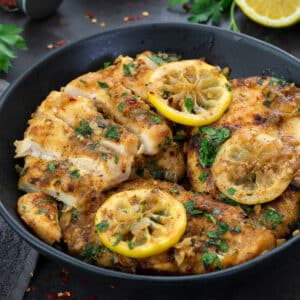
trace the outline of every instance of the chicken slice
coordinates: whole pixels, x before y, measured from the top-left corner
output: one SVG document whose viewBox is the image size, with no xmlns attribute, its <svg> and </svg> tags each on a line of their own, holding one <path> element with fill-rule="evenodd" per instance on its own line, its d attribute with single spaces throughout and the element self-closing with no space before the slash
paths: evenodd
<svg viewBox="0 0 300 300">
<path fill-rule="evenodd" d="M 64 88 L 64 92 L 76 98 L 83 96 L 93 101 L 98 110 L 102 112 L 111 119 L 124 126 L 139 137 L 140 142 L 143 147 L 143 153 L 149 155 L 153 155 L 159 152 L 159 146 L 167 137 L 171 136 L 171 131 L 164 119 L 160 116 L 151 110 L 149 106 L 142 100 L 133 94 L 130 90 L 125 88 L 121 83 L 126 67 L 132 63 L 132 59 L 128 57 L 121 59 L 114 65 L 100 71 L 83 75 L 72 81 Z"/>
<path fill-rule="evenodd" d="M 25 133 L 23 140 L 15 142 L 16 150 L 16 157 L 32 156 L 47 160 L 63 160 L 68 161 L 75 166 L 79 170 L 80 174 L 91 174 L 102 177 L 104 183 L 104 187 L 110 187 L 123 181 L 128 179 L 130 173 L 133 160 L 133 156 L 127 156 L 118 155 L 107 148 L 98 144 L 90 144 L 83 136 L 79 135 L 63 121 L 50 114 L 43 114 L 29 121 L 29 126 Z"/>
<path fill-rule="evenodd" d="M 98 112 L 96 108 L 90 100 L 82 97 L 76 99 L 71 97 L 64 93 L 52 91 L 39 107 L 34 115 L 39 115 L 43 113 L 53 113 L 58 118 L 67 123 L 71 127 L 77 130 L 81 128 L 83 123 L 84 124 L 91 127 L 91 134 L 85 134 L 84 136 L 89 139 L 91 143 L 98 143 L 122 155 L 136 155 L 138 148 L 138 137 L 131 133 L 123 127 L 110 120 L 106 119 Z"/>
<path fill-rule="evenodd" d="M 61 230 L 58 219 L 58 213 L 56 201 L 46 195 L 42 193 L 36 192 L 38 193 L 32 193 L 26 194 L 22 196 L 18 199 L 18 212 L 23 221 L 43 240 L 48 244 L 52 244 L 60 241 L 62 235 Z"/>
<path fill-rule="evenodd" d="M 224 268 L 244 262 L 275 247 L 275 237 L 269 230 L 254 221 L 250 222 L 247 216 L 240 207 L 234 207 L 224 203 L 212 200 L 209 196 L 196 196 L 192 193 L 175 184 L 161 181 L 147 180 L 137 180 L 124 183 L 115 190 L 108 191 L 102 198 L 90 203 L 79 211 L 77 220 L 72 220 L 71 216 L 72 212 L 65 212 L 60 220 L 64 240 L 72 253 L 91 262 L 95 262 L 102 266 L 134 272 L 139 271 L 152 271 L 173 274 L 192 274 L 209 272 L 217 268 Z M 142 259 L 132 259 L 112 252 L 102 245 L 94 228 L 94 216 L 99 206 L 113 193 L 138 188 L 158 188 L 171 194 L 188 207 L 188 225 L 186 231 L 181 240 L 167 251 L 151 257 Z M 95 249 L 92 255 L 90 249 Z"/>
<path fill-rule="evenodd" d="M 26 156 L 24 167 L 20 175 L 18 186 L 20 190 L 27 192 L 42 192 L 51 196 L 63 202 L 66 206 L 78 207 L 86 204 L 87 201 L 90 201 L 97 197 L 105 188 L 110 188 L 110 186 L 105 184 L 101 176 L 95 176 L 92 174 L 83 173 L 83 174 L 70 163 L 66 161 L 49 161 L 30 156 Z"/>
</svg>

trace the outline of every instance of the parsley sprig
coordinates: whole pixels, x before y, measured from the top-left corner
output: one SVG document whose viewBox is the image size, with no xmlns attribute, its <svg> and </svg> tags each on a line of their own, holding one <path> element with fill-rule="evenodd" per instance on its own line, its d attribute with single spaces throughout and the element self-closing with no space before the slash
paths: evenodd
<svg viewBox="0 0 300 300">
<path fill-rule="evenodd" d="M 11 60 L 17 58 L 17 56 L 13 48 L 17 48 L 22 50 L 26 50 L 28 49 L 23 38 L 20 34 L 24 30 L 12 24 L 0 24 L 0 72 L 5 72 L 6 74 L 9 70 L 12 64 L 11 65 Z"/>
<path fill-rule="evenodd" d="M 189 8 L 185 10 L 190 11 L 191 15 L 188 19 L 190 22 L 199 23 L 207 23 L 210 19 L 213 25 L 219 26 L 221 22 L 222 13 L 228 10 L 230 11 L 230 20 L 229 29 L 230 29 L 236 32 L 240 31 L 236 23 L 235 18 L 235 0 L 191 0 L 193 1 L 187 0 L 169 0 L 169 8 L 174 6 L 179 5 Z"/>
</svg>

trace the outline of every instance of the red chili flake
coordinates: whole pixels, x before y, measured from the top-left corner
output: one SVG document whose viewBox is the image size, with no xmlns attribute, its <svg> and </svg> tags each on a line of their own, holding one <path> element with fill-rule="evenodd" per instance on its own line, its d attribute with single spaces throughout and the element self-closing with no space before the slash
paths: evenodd
<svg viewBox="0 0 300 300">
<path fill-rule="evenodd" d="M 170 104 L 170 106 L 173 102 L 173 98 L 172 97 L 168 99 L 168 104 Z"/>
<path fill-rule="evenodd" d="M 138 21 L 139 20 L 142 20 L 144 18 L 143 15 L 141 15 L 137 16 Z"/>
<path fill-rule="evenodd" d="M 93 295 L 89 297 L 89 300 L 97 300 L 98 299 L 97 296 Z"/>
<path fill-rule="evenodd" d="M 56 300 L 57 298 L 57 293 L 54 292 L 52 293 L 47 294 L 48 300 Z"/>
<path fill-rule="evenodd" d="M 61 47 L 61 46 L 65 45 L 68 41 L 64 39 L 58 41 L 52 46 L 55 48 Z"/>
<path fill-rule="evenodd" d="M 16 1 L 14 0 L 0 0 L 0 4 L 5 6 L 9 8 L 16 8 Z"/>
<path fill-rule="evenodd" d="M 128 8 L 132 8 L 133 6 L 134 5 L 130 2 L 127 3 Z"/>
<path fill-rule="evenodd" d="M 137 100 L 133 98 L 131 98 L 126 101 L 130 104 L 136 104 L 137 102 Z"/>
<path fill-rule="evenodd" d="M 135 19 L 136 18 L 132 15 L 128 16 L 128 18 L 129 21 L 134 21 Z"/>
<path fill-rule="evenodd" d="M 94 16 L 94 14 L 90 11 L 86 11 L 85 16 L 85 17 L 89 18 L 93 18 Z"/>
<path fill-rule="evenodd" d="M 62 268 L 60 272 L 61 284 L 65 285 L 68 284 L 68 283 L 70 279 L 70 273 L 68 269 L 64 268 Z M 72 97 L 70 100 L 71 102 Z"/>
</svg>

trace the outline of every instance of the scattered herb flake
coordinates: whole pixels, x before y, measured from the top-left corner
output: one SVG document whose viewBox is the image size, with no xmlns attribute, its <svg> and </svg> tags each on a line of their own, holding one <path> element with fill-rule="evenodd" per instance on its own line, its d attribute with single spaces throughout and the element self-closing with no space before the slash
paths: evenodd
<svg viewBox="0 0 300 300">
<path fill-rule="evenodd" d="M 119 134 L 117 126 L 113 125 L 112 125 L 108 127 L 107 128 L 105 135 L 106 138 L 110 138 L 118 141 L 120 140 L 120 134 Z"/>
<path fill-rule="evenodd" d="M 144 168 L 137 168 L 136 173 L 136 175 L 140 177 L 144 177 Z"/>
<path fill-rule="evenodd" d="M 161 66 L 163 63 L 162 59 L 159 57 L 154 55 L 151 55 L 147 57 L 159 66 Z"/>
<path fill-rule="evenodd" d="M 257 80 L 257 84 L 262 85 L 263 85 L 263 79 L 261 78 Z"/>
<path fill-rule="evenodd" d="M 103 67 L 106 68 L 112 65 L 112 62 L 108 61 L 103 63 Z"/>
<path fill-rule="evenodd" d="M 108 156 L 108 154 L 104 152 L 101 152 L 101 156 L 104 161 L 107 162 Z"/>
<path fill-rule="evenodd" d="M 205 252 L 201 257 L 201 259 L 206 268 L 210 268 L 214 263 L 216 267 L 216 269 L 222 269 L 222 266 L 219 258 L 217 254 L 215 253 L 211 253 Z"/>
<path fill-rule="evenodd" d="M 158 117 L 150 114 L 148 115 L 151 120 L 156 124 L 160 124 L 161 123 L 161 119 Z"/>
<path fill-rule="evenodd" d="M 83 84 L 86 85 L 88 83 L 84 80 L 82 79 L 78 80 Z"/>
<path fill-rule="evenodd" d="M 124 75 L 127 77 L 132 76 L 132 69 L 134 68 L 134 64 L 135 63 L 131 62 L 127 64 L 124 64 L 123 67 Z"/>
<path fill-rule="evenodd" d="M 90 127 L 88 122 L 84 119 L 83 118 L 80 122 L 80 127 L 76 128 L 75 131 L 78 134 L 83 136 L 90 135 L 94 132 L 93 131 L 91 127 Z"/>
<path fill-rule="evenodd" d="M 55 171 L 56 169 L 56 164 L 53 162 L 49 162 L 48 165 L 48 170 L 51 171 Z"/>
<path fill-rule="evenodd" d="M 109 224 L 110 223 L 106 220 L 101 221 L 100 223 L 96 224 L 96 227 L 99 232 L 104 232 L 107 228 L 108 230 Z"/>
<path fill-rule="evenodd" d="M 92 245 L 91 243 L 87 243 L 84 248 L 82 252 L 81 257 L 82 259 L 87 260 L 93 262 L 95 262 L 100 251 L 100 245 Z"/>
<path fill-rule="evenodd" d="M 75 209 L 72 211 L 71 218 L 72 220 L 76 221 L 78 218 L 79 213 L 77 209 Z"/>
<path fill-rule="evenodd" d="M 80 177 L 80 173 L 79 170 L 75 169 L 77 170 L 73 170 L 70 174 L 70 177 L 73 179 L 78 179 Z"/>
<path fill-rule="evenodd" d="M 108 84 L 105 82 L 97 81 L 98 85 L 102 88 L 106 89 L 109 88 Z"/>
<path fill-rule="evenodd" d="M 114 163 L 117 164 L 118 164 L 119 160 L 119 157 L 116 153 L 114 156 Z"/>
<path fill-rule="evenodd" d="M 170 94 L 170 92 L 165 90 L 164 90 L 162 94 L 163 99 L 168 99 Z"/>
<path fill-rule="evenodd" d="M 88 150 L 92 151 L 93 150 L 97 147 L 98 143 L 94 143 L 96 144 L 88 144 L 87 146 Z"/>
<path fill-rule="evenodd" d="M 122 234 L 120 231 L 117 235 L 117 236 L 112 246 L 114 247 L 118 245 L 122 239 Z"/>
<path fill-rule="evenodd" d="M 188 112 L 191 113 L 194 107 L 194 103 L 192 98 L 186 98 L 184 102 L 185 107 Z"/>
<path fill-rule="evenodd" d="M 214 224 L 216 224 L 216 221 L 212 214 L 209 213 L 205 211 L 204 210 L 203 215 L 207 218 Z"/>
<path fill-rule="evenodd" d="M 177 189 L 179 188 L 174 188 L 170 190 L 170 193 L 175 194 L 180 194 L 179 190 Z"/>
<path fill-rule="evenodd" d="M 202 172 L 199 177 L 200 182 L 204 183 L 206 180 L 208 176 L 208 173 L 204 172 Z"/>
<path fill-rule="evenodd" d="M 236 189 L 232 187 L 230 187 L 229 189 L 228 187 L 227 193 L 230 195 L 234 195 L 236 193 Z"/>
<path fill-rule="evenodd" d="M 125 106 L 125 102 L 123 101 L 119 103 L 118 106 L 118 110 L 119 112 L 123 112 Z"/>
<path fill-rule="evenodd" d="M 232 91 L 232 88 L 230 84 L 226 82 L 225 85 L 226 89 L 230 92 Z"/>
</svg>

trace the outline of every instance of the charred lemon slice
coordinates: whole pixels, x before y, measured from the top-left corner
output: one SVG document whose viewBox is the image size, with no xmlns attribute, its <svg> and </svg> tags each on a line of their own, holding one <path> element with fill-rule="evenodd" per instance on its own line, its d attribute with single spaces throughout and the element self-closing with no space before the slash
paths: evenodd
<svg viewBox="0 0 300 300">
<path fill-rule="evenodd" d="M 296 143 L 294 139 L 287 137 L 280 138 L 275 131 L 269 132 L 265 132 L 261 129 L 251 128 L 246 128 L 238 131 L 228 140 L 222 145 L 217 155 L 212 167 L 212 173 L 215 183 L 221 192 L 230 198 L 240 203 L 250 205 L 268 202 L 281 195 L 283 191 L 287 188 L 293 177 L 298 166 L 297 160 Z"/>
<path fill-rule="evenodd" d="M 183 60 L 166 64 L 158 68 L 152 73 L 148 87 L 148 99 L 157 110 L 167 118 L 177 123 L 192 126 L 200 126 L 214 122 L 224 113 L 230 103 L 232 96 L 231 88 L 230 84 L 219 68 L 208 64 L 200 60 Z"/>
<path fill-rule="evenodd" d="M 99 237 L 103 244 L 111 250 L 125 256 L 136 258 L 142 258 L 154 255 L 163 252 L 178 242 L 185 230 L 186 226 L 186 213 L 183 205 L 168 193 L 155 189 L 137 189 L 117 193 L 108 198 L 96 213 L 95 222 Z"/>
</svg>

